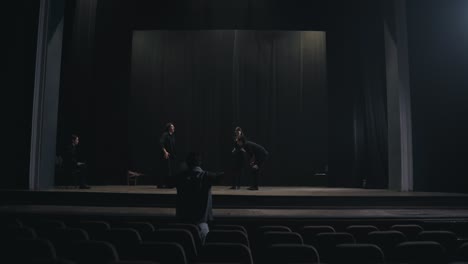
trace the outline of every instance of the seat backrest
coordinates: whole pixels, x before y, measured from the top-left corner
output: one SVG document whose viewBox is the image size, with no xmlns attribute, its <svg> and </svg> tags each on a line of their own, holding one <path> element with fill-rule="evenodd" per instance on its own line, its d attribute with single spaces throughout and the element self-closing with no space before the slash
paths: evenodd
<svg viewBox="0 0 468 264">
<path fill-rule="evenodd" d="M 362 243 L 367 242 L 367 237 L 369 233 L 375 231 L 379 231 L 379 230 L 376 226 L 370 225 L 351 225 L 346 228 L 346 232 L 347 232 L 353 235 L 357 243 Z"/>
<path fill-rule="evenodd" d="M 116 225 L 112 225 L 112 227 L 117 228 L 132 228 L 136 230 L 137 230 L 140 235 L 142 240 L 144 240 L 146 236 L 147 236 L 156 230 L 154 226 L 149 222 L 123 222 Z"/>
<path fill-rule="evenodd" d="M 84 229 L 88 234 L 90 239 L 93 240 L 101 240 L 103 235 L 106 231 L 110 229 L 110 224 L 104 221 L 83 221 L 79 223 L 77 227 Z"/>
<path fill-rule="evenodd" d="M 302 238 L 299 233 L 293 232 L 273 231 L 269 231 L 264 233 L 263 237 L 263 241 L 262 241 L 264 246 L 270 246 L 276 244 L 303 244 L 303 242 Z"/>
<path fill-rule="evenodd" d="M 190 232 L 191 233 L 195 243 L 196 248 L 198 249 L 201 247 L 202 243 L 200 234 L 200 230 L 198 226 L 193 224 L 183 223 L 171 223 L 164 227 L 162 228 L 167 228 L 174 229 L 172 228 L 179 229 L 184 229 Z"/>
<path fill-rule="evenodd" d="M 318 251 L 320 255 L 321 261 L 328 262 L 332 257 L 334 253 L 336 246 L 340 244 L 352 244 L 356 242 L 352 234 L 343 232 L 336 232 L 334 233 L 321 233 L 317 234 L 315 247 Z"/>
<path fill-rule="evenodd" d="M 317 234 L 317 246 L 321 248 L 324 247 L 334 247 L 339 244 L 350 244 L 355 243 L 355 240 L 352 234 L 344 232 L 336 232 L 334 233 L 321 233 Z"/>
<path fill-rule="evenodd" d="M 370 264 L 385 263 L 384 254 L 382 250 L 376 245 L 370 244 L 340 244 L 336 246 L 334 257 L 334 261 L 332 262 L 339 263 L 353 263 Z"/>
<path fill-rule="evenodd" d="M 240 231 L 244 232 L 248 237 L 248 232 L 246 228 L 244 226 L 240 225 L 213 225 L 215 226 L 210 226 L 210 230 L 214 231 L 215 230 L 227 231 L 232 230 L 236 231 Z"/>
<path fill-rule="evenodd" d="M 455 233 L 454 233 L 450 231 L 423 231 L 418 234 L 418 240 L 421 241 L 434 241 L 439 243 L 450 253 L 451 253 L 455 252 L 458 246 L 458 239 Z"/>
<path fill-rule="evenodd" d="M 139 243 L 142 241 L 140 236 L 137 230 L 130 228 L 112 228 L 106 231 L 106 236 L 105 241 L 107 241 L 115 245 L 118 244 L 130 244 Z"/>
<path fill-rule="evenodd" d="M 266 251 L 265 258 L 266 263 L 273 264 L 301 263 L 319 263 L 320 261 L 319 255 L 317 251 L 313 246 L 300 244 L 276 244 L 271 246 L 267 247 Z"/>
<path fill-rule="evenodd" d="M 257 231 L 260 233 L 262 233 L 270 231 L 275 231 L 288 232 L 292 232 L 290 228 L 286 226 L 276 225 L 264 225 L 266 226 L 261 226 L 257 228 Z"/>
<path fill-rule="evenodd" d="M 383 251 L 387 261 L 391 261 L 395 260 L 395 249 L 397 245 L 407 240 L 405 235 L 399 231 L 391 230 L 389 231 L 373 231 L 368 234 L 368 243 L 373 244 L 379 246 Z"/>
<path fill-rule="evenodd" d="M 274 231 L 281 232 L 292 232 L 290 228 L 286 226 L 278 225 L 267 225 L 263 226 L 259 226 L 254 232 L 250 238 L 251 245 L 253 248 L 265 246 L 264 237 L 264 233 L 267 232 L 276 232 Z"/>
<path fill-rule="evenodd" d="M 2 232 L 0 239 L 1 240 L 23 239 L 33 239 L 37 238 L 37 234 L 33 228 L 25 227 L 12 227 L 4 229 L 0 232 Z"/>
<path fill-rule="evenodd" d="M 206 243 L 201 249 L 198 258 L 198 262 L 207 263 L 217 263 L 230 262 L 246 264 L 253 264 L 252 255 L 250 249 L 246 246 L 242 244 L 234 243 Z"/>
<path fill-rule="evenodd" d="M 456 252 L 456 256 L 457 260 L 464 261 L 468 261 L 468 242 L 465 242 L 458 248 Z"/>
<path fill-rule="evenodd" d="M 29 225 L 35 228 L 46 229 L 52 229 L 61 228 L 65 228 L 66 226 L 64 222 L 59 220 L 45 219 L 44 220 L 40 220 L 32 222 Z"/>
<path fill-rule="evenodd" d="M 56 259 L 57 257 L 55 249 L 53 245 L 49 240 L 43 239 L 16 239 L 10 241 L 10 243 L 6 244 L 6 249 L 2 257 L 8 257 L 5 259 L 11 259 L 16 260 L 10 262 L 17 263 L 26 263 L 30 262 L 34 260 L 39 260 Z"/>
<path fill-rule="evenodd" d="M 211 230 L 207 235 L 205 242 L 206 243 L 238 243 L 243 244 L 249 247 L 250 245 L 247 235 L 242 231 L 238 230 Z"/>
<path fill-rule="evenodd" d="M 143 242 L 138 245 L 133 245 L 133 251 L 137 259 L 140 260 L 152 261 L 157 262 L 161 264 L 187 264 L 187 259 L 184 250 L 181 245 L 177 243 L 165 242 Z"/>
<path fill-rule="evenodd" d="M 79 264 L 83 263 L 106 263 L 119 260 L 118 254 L 114 246 L 110 243 L 102 241 L 95 241 L 89 240 L 87 241 L 76 241 L 69 243 L 68 254 L 65 258 L 75 262 Z"/>
<path fill-rule="evenodd" d="M 152 233 L 146 241 L 163 242 L 170 242 L 177 243 L 183 247 L 186 256 L 188 260 L 192 260 L 197 256 L 198 252 L 192 234 L 188 231 L 184 229 L 166 228 L 161 228 Z"/>
<path fill-rule="evenodd" d="M 317 226 L 305 226 L 301 228 L 299 232 L 303 239 L 304 243 L 304 244 L 313 245 L 316 243 L 315 238 L 317 234 L 322 233 L 334 233 L 337 231 L 331 226 L 324 225 L 321 225 Z"/>
<path fill-rule="evenodd" d="M 443 246 L 436 242 L 432 241 L 409 241 L 401 243 L 397 246 L 395 250 L 396 256 L 396 260 L 402 263 L 446 263 L 447 259 L 447 255 L 446 251 Z"/>
<path fill-rule="evenodd" d="M 409 224 L 403 225 L 405 224 L 402 224 L 398 225 L 394 225 L 389 229 L 402 232 L 406 236 L 408 241 L 417 241 L 418 239 L 418 234 L 424 230 L 422 227 L 422 226 L 414 224 Z"/>
<path fill-rule="evenodd" d="M 52 242 L 57 243 L 76 241 L 90 240 L 89 239 L 89 237 L 87 233 L 84 229 L 76 228 L 58 228 L 53 230 L 50 230 L 46 237 L 52 241 Z"/>
</svg>

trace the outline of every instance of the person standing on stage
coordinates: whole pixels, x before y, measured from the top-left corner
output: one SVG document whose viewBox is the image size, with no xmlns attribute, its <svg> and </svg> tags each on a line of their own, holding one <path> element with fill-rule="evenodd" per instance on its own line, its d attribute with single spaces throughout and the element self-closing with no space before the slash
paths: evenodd
<svg viewBox="0 0 468 264">
<path fill-rule="evenodd" d="M 245 152 L 241 151 L 237 144 L 237 140 L 242 136 L 244 136 L 242 129 L 243 128 L 237 127 L 236 127 L 234 131 L 234 147 L 232 151 L 233 167 L 233 183 L 231 188 L 229 189 L 240 189 L 240 185 L 241 175 L 243 175 L 245 170 Z"/>
<path fill-rule="evenodd" d="M 211 172 L 203 170 L 201 167 L 202 160 L 200 154 L 195 152 L 190 152 L 186 158 L 187 170 L 177 175 L 176 187 L 177 189 L 176 212 L 176 216 L 179 221 L 196 225 L 199 227 L 201 240 L 204 242 L 205 238 L 209 231 L 208 222 L 213 220 L 211 186 L 225 173 L 221 172 Z"/>
<path fill-rule="evenodd" d="M 174 182 L 173 176 L 177 169 L 176 153 L 175 132 L 175 127 L 173 123 L 167 123 L 164 131 L 160 138 L 160 142 L 162 170 L 160 172 L 159 179 L 158 188 L 173 188 Z"/>
<path fill-rule="evenodd" d="M 253 184 L 247 190 L 259 190 L 259 179 L 263 170 L 264 164 L 268 157 L 269 153 L 265 148 L 260 145 L 256 143 L 251 141 L 247 141 L 244 136 L 240 136 L 237 140 L 237 145 L 241 151 L 246 153 L 249 159 L 249 165 L 253 175 Z"/>
<path fill-rule="evenodd" d="M 63 160 L 64 170 L 67 175 L 72 177 L 74 181 L 78 180 L 77 181 L 79 189 L 90 189 L 86 182 L 86 164 L 78 160 L 77 148 L 80 141 L 77 135 L 73 134 L 71 137 L 71 144 L 67 145 L 65 150 L 63 154 Z"/>
</svg>

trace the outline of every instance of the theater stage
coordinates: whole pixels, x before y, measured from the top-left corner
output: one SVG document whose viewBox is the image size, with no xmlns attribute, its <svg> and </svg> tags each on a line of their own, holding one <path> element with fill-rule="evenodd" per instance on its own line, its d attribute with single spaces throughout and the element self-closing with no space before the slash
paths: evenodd
<svg viewBox="0 0 468 264">
<path fill-rule="evenodd" d="M 213 186 L 213 198 L 214 214 L 219 219 L 246 219 L 250 218 L 279 219 L 283 218 L 294 219 L 397 219 L 440 219 L 460 221 L 468 221 L 468 194 L 416 192 L 399 192 L 387 190 L 319 187 L 261 187 L 259 191 L 248 191 L 245 186 L 239 190 L 230 190 L 228 186 Z M 87 190 L 82 190 L 62 187 L 41 191 L 18 191 L 6 190 L 0 191 L 0 213 L 16 213 L 33 214 L 42 213 L 62 215 L 112 215 L 122 217 L 136 216 L 155 217 L 174 217 L 175 211 L 176 189 L 158 189 L 154 186 L 139 185 L 137 186 L 94 186 Z"/>
<path fill-rule="evenodd" d="M 258 191 L 248 191 L 245 186 L 240 190 L 230 190 L 228 186 L 213 186 L 213 193 L 214 215 L 220 218 L 268 218 L 321 219 L 468 219 L 468 194 L 414 192 L 399 192 L 386 190 L 318 187 L 263 187 Z M 73 214 L 129 216 L 173 217 L 176 213 L 174 209 L 176 194 L 176 189 L 158 189 L 154 186 L 141 186 L 94 186 L 90 189 L 84 190 L 65 188 L 57 188 L 41 191 L 1 191 L 1 201 L 0 212 L 64 214 Z"/>
<path fill-rule="evenodd" d="M 468 194 L 441 193 L 431 192 L 401 192 L 379 189 L 312 187 L 262 187 L 257 191 L 250 191 L 243 187 L 239 190 L 230 190 L 228 186 L 214 186 L 212 190 L 214 208 L 227 209 L 307 209 L 350 208 L 443 208 L 468 208 Z M 57 187 L 52 189 L 40 191 L 0 191 L 2 204 L 30 204 L 32 200 L 36 205 L 65 205 L 88 206 L 147 207 L 174 208 L 176 199 L 176 189 L 159 189 L 154 186 L 147 185 L 127 186 L 108 186 L 94 186 L 90 189 L 83 190 L 67 187 Z"/>
</svg>

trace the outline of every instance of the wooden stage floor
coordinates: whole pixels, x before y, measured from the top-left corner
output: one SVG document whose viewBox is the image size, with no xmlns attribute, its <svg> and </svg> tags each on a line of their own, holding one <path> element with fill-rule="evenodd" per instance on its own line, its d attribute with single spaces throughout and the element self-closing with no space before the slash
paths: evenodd
<svg viewBox="0 0 468 264">
<path fill-rule="evenodd" d="M 332 188 L 322 187 L 262 187 L 257 191 L 248 191 L 245 186 L 239 190 L 230 190 L 228 186 L 214 186 L 212 190 L 213 196 L 213 204 L 215 217 L 228 219 L 233 218 L 256 218 L 335 219 L 456 219 L 468 220 L 468 194 L 424 192 L 402 192 L 374 189 Z M 0 191 L 0 213 L 14 212 L 19 213 L 41 213 L 75 215 L 74 214 L 130 216 L 174 217 L 175 213 L 176 189 L 159 189 L 154 186 L 144 185 L 135 186 L 94 186 L 90 189 L 83 190 L 61 187 L 40 191 Z"/>
<path fill-rule="evenodd" d="M 276 187 L 266 186 L 262 187 L 257 191 L 249 191 L 245 186 L 238 190 L 231 190 L 229 186 L 213 186 L 212 191 L 212 195 L 249 196 L 302 196 L 306 197 L 315 196 L 330 196 L 379 197 L 461 197 L 468 197 L 468 194 L 429 192 L 401 192 L 382 189 L 341 188 L 319 187 Z M 176 189 L 159 189 L 154 186 L 148 185 L 127 186 L 127 185 L 108 185 L 104 186 L 94 186 L 90 189 L 80 189 L 65 187 L 57 187 L 52 189 L 44 190 L 50 192 L 69 192 L 92 193 L 117 193 L 140 194 L 149 194 L 172 195 L 176 195 Z"/>
</svg>

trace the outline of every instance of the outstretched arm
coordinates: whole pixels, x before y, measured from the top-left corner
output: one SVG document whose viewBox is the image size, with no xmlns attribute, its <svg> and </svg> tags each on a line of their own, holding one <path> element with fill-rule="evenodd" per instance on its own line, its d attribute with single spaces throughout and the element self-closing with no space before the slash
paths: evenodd
<svg viewBox="0 0 468 264">
<path fill-rule="evenodd" d="M 224 176 L 224 172 L 212 172 L 206 171 L 206 175 L 207 179 L 210 183 L 213 183 L 218 181 Z"/>
</svg>

